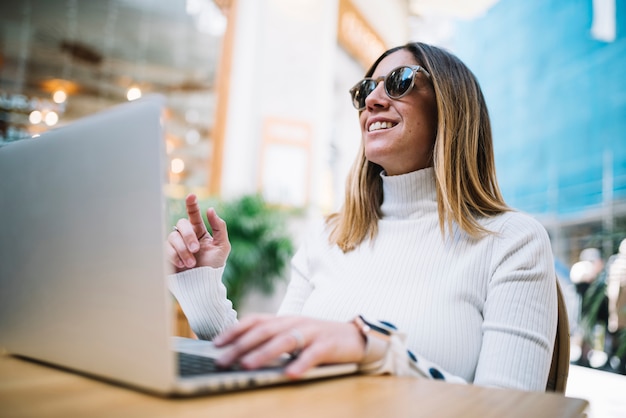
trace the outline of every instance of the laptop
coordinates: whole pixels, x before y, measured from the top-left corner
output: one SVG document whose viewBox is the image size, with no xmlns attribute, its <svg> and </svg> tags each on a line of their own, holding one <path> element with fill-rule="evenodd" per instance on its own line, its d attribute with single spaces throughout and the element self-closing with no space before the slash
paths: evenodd
<svg viewBox="0 0 626 418">
<path fill-rule="evenodd" d="M 170 230 L 166 224 L 167 208 L 164 189 L 167 168 L 161 119 L 165 99 L 156 96 L 119 105 L 32 138 L 17 141 L 0 147 L 0 216 L 2 220 L 0 235 L 0 347 L 10 354 L 35 360 L 160 395 L 181 396 L 237 390 L 289 382 L 281 364 L 255 371 L 215 369 L 210 359 L 220 352 L 210 342 L 173 336 L 173 297 L 167 289 L 167 275 L 172 272 L 163 252 L 166 235 Z M 313 379 L 356 373 L 357 367 L 353 364 L 320 366 L 310 371 L 303 379 Z M 201 370 L 181 366 L 180 362 L 190 358 Z"/>
</svg>

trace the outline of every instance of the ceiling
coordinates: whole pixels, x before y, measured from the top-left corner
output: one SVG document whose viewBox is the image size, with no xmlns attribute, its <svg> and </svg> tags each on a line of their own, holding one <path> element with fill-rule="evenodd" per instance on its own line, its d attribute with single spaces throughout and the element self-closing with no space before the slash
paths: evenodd
<svg viewBox="0 0 626 418">
<path fill-rule="evenodd" d="M 212 88 L 220 48 L 221 34 L 213 34 L 199 29 L 196 16 L 186 11 L 186 0 L 111 0 L 107 1 L 89 0 L 29 0 L 0 2 L 0 65 L 0 88 L 5 92 L 21 92 L 26 94 L 49 90 L 64 80 L 68 82 L 65 86 L 76 94 L 116 99 L 124 97 L 129 86 L 138 85 L 146 89 L 163 92 L 206 91 Z"/>
<path fill-rule="evenodd" d="M 168 97 L 168 112 L 165 119 L 168 155 L 183 158 L 188 169 L 183 173 L 185 182 L 203 184 L 207 179 L 206 162 L 211 149 L 209 143 L 213 121 L 215 102 L 214 82 L 226 18 L 215 5 L 228 6 L 229 1 L 197 0 L 14 0 L 0 2 L 0 144 L 45 131 L 51 126 L 46 119 L 35 122 L 31 119 L 33 109 L 44 115 L 56 113 L 59 126 L 126 100 L 129 87 L 140 87 L 144 95 L 155 91 Z M 67 102 L 53 103 L 52 93 L 60 88 L 68 94 Z"/>
<path fill-rule="evenodd" d="M 230 7 L 230 0 L 13 0 L 0 2 L 0 92 L 7 93 L 19 92 L 28 95 L 36 95 L 57 89 L 60 82 L 65 90 L 74 95 L 74 103 L 81 97 L 97 97 L 115 102 L 124 99 L 128 88 L 134 84 L 146 91 L 158 91 L 166 94 L 181 92 L 206 92 L 212 90 L 221 44 L 220 21 L 225 26 L 225 19 L 215 4 L 224 12 Z M 411 13 L 418 15 L 434 14 L 468 18 L 482 13 L 498 0 L 407 0 Z M 217 23 L 217 30 L 210 29 Z M 81 106 L 91 106 L 86 102 Z"/>
</svg>

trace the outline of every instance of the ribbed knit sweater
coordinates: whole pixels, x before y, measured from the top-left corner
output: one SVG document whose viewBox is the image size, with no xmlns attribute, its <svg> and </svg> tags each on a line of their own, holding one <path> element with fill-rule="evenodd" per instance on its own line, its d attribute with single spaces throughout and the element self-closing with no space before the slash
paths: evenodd
<svg viewBox="0 0 626 418">
<path fill-rule="evenodd" d="M 293 259 L 291 279 L 279 315 L 295 314 L 346 322 L 361 313 L 366 318 L 394 323 L 404 337 L 395 339 L 387 354 L 390 358 L 382 372 L 418 376 L 427 375 L 423 364 L 434 365 L 448 380 L 469 382 L 481 385 L 544 391 L 550 365 L 557 320 L 556 279 L 550 241 L 544 228 L 530 216 L 514 211 L 481 220 L 481 224 L 493 233 L 474 240 L 454 224 L 452 233 L 441 234 L 438 218 L 434 171 L 430 168 L 398 176 L 382 175 L 384 200 L 376 238 L 364 242 L 351 252 L 344 253 L 335 245 L 329 245 L 327 227 L 319 226 L 309 233 Z M 170 277 L 170 287 L 188 318 L 192 329 L 202 338 L 210 339 L 237 319 L 221 282 L 222 269 L 197 268 Z"/>
</svg>

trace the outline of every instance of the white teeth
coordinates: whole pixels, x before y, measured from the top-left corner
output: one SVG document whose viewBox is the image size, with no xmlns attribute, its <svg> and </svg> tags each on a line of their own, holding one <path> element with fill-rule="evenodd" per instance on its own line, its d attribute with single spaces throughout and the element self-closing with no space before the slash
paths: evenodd
<svg viewBox="0 0 626 418">
<path fill-rule="evenodd" d="M 392 122 L 384 121 L 383 122 L 377 121 L 369 126 L 368 131 L 370 132 L 378 130 L 391 128 L 391 127 L 395 126 Z"/>
</svg>

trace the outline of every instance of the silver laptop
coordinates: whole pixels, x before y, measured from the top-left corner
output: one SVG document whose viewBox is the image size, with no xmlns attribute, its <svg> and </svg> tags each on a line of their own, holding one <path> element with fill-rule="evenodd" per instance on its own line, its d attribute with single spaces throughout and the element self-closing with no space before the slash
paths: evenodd
<svg viewBox="0 0 626 418">
<path fill-rule="evenodd" d="M 36 360 L 163 395 L 181 395 L 217 392 L 288 382 L 281 365 L 255 371 L 212 369 L 210 358 L 217 351 L 210 342 L 173 337 L 173 298 L 165 285 L 170 269 L 164 255 L 164 243 L 169 229 L 166 224 L 166 200 L 163 193 L 166 166 L 161 118 L 164 100 L 158 96 L 120 105 L 33 138 L 0 146 L 0 346 L 11 354 Z M 305 378 L 318 378 L 355 373 L 356 365 L 325 365 L 312 370 Z M 180 365 L 180 361 L 191 359 L 197 368 Z"/>
</svg>

